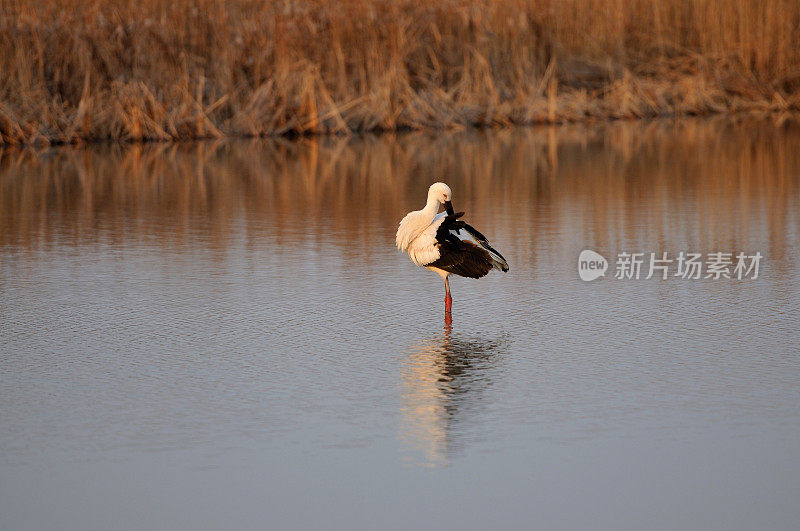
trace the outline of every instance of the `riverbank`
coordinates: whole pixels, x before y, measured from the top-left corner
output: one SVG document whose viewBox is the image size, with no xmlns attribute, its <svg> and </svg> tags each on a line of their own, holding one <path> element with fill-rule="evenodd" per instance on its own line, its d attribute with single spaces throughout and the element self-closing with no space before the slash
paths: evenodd
<svg viewBox="0 0 800 531">
<path fill-rule="evenodd" d="M 518 0 L 468 0 L 440 2 L 365 0 L 343 3 L 280 1 L 152 0 L 116 2 L 10 0 L 0 11 L 0 144 L 67 143 L 103 140 L 178 140 L 211 137 L 342 133 L 385 130 L 478 127 L 748 111 L 786 112 L 800 110 L 800 4 L 791 1 L 643 0 L 626 2 Z"/>
</svg>

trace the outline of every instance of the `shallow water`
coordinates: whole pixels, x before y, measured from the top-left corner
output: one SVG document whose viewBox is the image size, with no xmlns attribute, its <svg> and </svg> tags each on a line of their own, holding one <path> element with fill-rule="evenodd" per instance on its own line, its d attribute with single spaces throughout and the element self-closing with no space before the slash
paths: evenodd
<svg viewBox="0 0 800 531">
<path fill-rule="evenodd" d="M 40 151 L 0 151 L 0 529 L 271 528 L 600 528 L 789 529 L 800 519 L 800 124 L 747 119 L 610 124 L 521 130 L 345 138 L 51 149 Z M 507 257 L 512 269 L 480 280 L 453 279 L 454 312 L 451 327 L 443 319 L 443 287 L 438 275 L 417 268 L 392 245 L 398 219 L 423 205 L 427 186 L 438 179 L 451 185 L 454 205 Z M 648 253 L 762 253 L 758 278 L 707 279 L 659 278 L 621 279 L 614 278 L 618 252 Z M 604 278 L 584 283 L 577 274 L 578 254 L 592 248 L 611 262 Z"/>
</svg>

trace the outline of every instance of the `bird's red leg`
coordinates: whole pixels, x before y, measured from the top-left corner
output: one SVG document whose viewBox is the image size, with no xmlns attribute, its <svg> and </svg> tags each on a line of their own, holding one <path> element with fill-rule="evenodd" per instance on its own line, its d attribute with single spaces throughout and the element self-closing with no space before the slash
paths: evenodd
<svg viewBox="0 0 800 531">
<path fill-rule="evenodd" d="M 447 277 L 445 277 L 445 286 L 446 290 L 445 303 L 445 313 L 450 315 L 452 307 L 452 298 L 450 292 L 449 285 L 449 281 Z"/>
</svg>

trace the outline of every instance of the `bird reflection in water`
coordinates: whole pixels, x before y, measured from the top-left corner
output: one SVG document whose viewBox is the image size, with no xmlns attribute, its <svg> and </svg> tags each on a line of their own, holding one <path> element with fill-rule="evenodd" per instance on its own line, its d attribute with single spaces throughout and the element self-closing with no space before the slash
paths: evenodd
<svg viewBox="0 0 800 531">
<path fill-rule="evenodd" d="M 435 467 L 448 465 L 452 456 L 461 444 L 461 439 L 481 408 L 483 394 L 492 384 L 491 375 L 497 358 L 504 348 L 506 342 L 502 336 L 495 339 L 464 338 L 452 330 L 451 320 L 447 318 L 443 331 L 412 346 L 401 368 L 402 384 L 401 438 L 404 443 L 404 460 L 410 464 Z"/>
</svg>

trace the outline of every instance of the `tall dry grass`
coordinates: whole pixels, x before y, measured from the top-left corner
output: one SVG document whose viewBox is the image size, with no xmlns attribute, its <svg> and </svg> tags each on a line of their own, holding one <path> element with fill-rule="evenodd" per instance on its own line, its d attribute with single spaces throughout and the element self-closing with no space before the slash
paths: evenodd
<svg viewBox="0 0 800 531">
<path fill-rule="evenodd" d="M 800 2 L 793 0 L 354 0 L 331 2 L 323 0 L 3 0 L 0 8 L 0 143 L 71 142 L 106 139 L 159 140 L 245 135 L 270 135 L 485 126 L 752 110 L 800 110 Z"/>
</svg>

